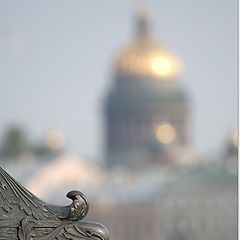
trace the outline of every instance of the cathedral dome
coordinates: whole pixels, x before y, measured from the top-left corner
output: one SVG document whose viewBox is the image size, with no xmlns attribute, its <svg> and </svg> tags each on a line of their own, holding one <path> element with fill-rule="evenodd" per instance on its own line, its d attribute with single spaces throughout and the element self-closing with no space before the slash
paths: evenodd
<svg viewBox="0 0 240 240">
<path fill-rule="evenodd" d="M 155 41 L 150 35 L 148 30 L 149 26 L 149 20 L 148 16 L 146 12 L 139 12 L 137 19 L 137 34 L 135 39 L 131 43 L 126 46 L 120 54 L 117 60 L 116 70 L 118 74 L 129 75 L 151 76 L 156 77 L 160 79 L 164 79 L 175 78 L 180 74 L 181 70 L 181 64 L 179 60 L 174 56 L 166 49 Z"/>
</svg>

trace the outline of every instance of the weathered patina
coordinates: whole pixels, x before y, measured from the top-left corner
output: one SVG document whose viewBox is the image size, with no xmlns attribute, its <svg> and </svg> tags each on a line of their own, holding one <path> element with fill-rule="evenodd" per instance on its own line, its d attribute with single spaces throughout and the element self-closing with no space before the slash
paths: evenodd
<svg viewBox="0 0 240 240">
<path fill-rule="evenodd" d="M 94 222 L 82 221 L 83 218 L 87 215 L 89 208 L 88 202 L 84 194 L 77 190 L 71 191 L 66 195 L 69 198 L 74 202 L 68 206 L 61 207 L 48 204 L 41 200 L 25 188 L 0 167 L 0 240 L 68 240 L 90 239 L 99 240 L 108 240 L 109 238 L 108 230 L 103 225 Z"/>
</svg>

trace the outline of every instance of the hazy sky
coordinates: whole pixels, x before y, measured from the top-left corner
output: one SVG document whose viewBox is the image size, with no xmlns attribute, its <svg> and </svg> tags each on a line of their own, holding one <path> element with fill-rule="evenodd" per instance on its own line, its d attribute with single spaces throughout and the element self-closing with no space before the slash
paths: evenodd
<svg viewBox="0 0 240 240">
<path fill-rule="evenodd" d="M 0 130 L 0 136 L 6 127 L 14 123 L 20 123 L 29 131 L 31 136 L 37 138 L 43 137 L 47 129 L 56 128 L 62 130 L 66 137 L 67 149 L 71 152 L 95 159 L 101 158 L 103 143 L 103 102 L 105 94 L 111 82 L 111 67 L 116 54 L 134 34 L 134 17 L 137 7 L 145 6 L 152 10 L 153 33 L 158 40 L 181 58 L 185 65 L 185 72 L 179 81 L 189 90 L 192 102 L 193 143 L 197 152 L 202 153 L 220 151 L 229 136 L 236 127 L 237 120 L 237 0 L 175 0 L 135 1 L 125 0 L 117 1 L 103 0 L 99 1 L 67 0 L 31 0 L 27 1 L 19 0 L 0 0 Z"/>
</svg>

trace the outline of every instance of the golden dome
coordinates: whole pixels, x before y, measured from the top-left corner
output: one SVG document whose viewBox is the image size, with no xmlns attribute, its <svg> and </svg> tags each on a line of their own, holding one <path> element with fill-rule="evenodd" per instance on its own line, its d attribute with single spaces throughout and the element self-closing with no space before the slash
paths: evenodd
<svg viewBox="0 0 240 240">
<path fill-rule="evenodd" d="M 180 74 L 181 69 L 181 65 L 179 60 L 168 51 L 160 45 L 154 41 L 150 35 L 148 29 L 149 25 L 148 22 L 149 22 L 147 14 L 145 12 L 141 12 L 138 16 L 137 21 L 137 36 L 135 40 L 127 46 L 125 48 L 120 54 L 117 63 L 116 69 L 118 73 L 126 74 L 143 75 L 150 75 L 155 76 L 160 79 L 166 79 L 173 78 Z"/>
</svg>

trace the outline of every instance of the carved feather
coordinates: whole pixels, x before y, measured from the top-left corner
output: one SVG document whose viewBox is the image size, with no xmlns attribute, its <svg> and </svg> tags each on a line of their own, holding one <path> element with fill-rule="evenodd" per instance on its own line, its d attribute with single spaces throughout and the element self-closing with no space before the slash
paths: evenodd
<svg viewBox="0 0 240 240">
<path fill-rule="evenodd" d="M 31 193 L 20 184 L 5 171 L 0 167 L 0 219 L 14 218 L 18 217 L 21 219 L 26 216 L 31 216 L 37 220 L 42 220 L 50 218 L 51 219 L 58 219 L 52 208 L 50 207 L 44 202 Z"/>
<path fill-rule="evenodd" d="M 106 238 L 98 232 L 91 229 L 86 229 L 83 227 L 81 222 L 72 223 L 74 222 L 61 226 L 57 228 L 52 232 L 48 235 L 43 237 L 38 238 L 34 238 L 34 240 L 82 240 L 108 240 L 108 237 Z"/>
</svg>

